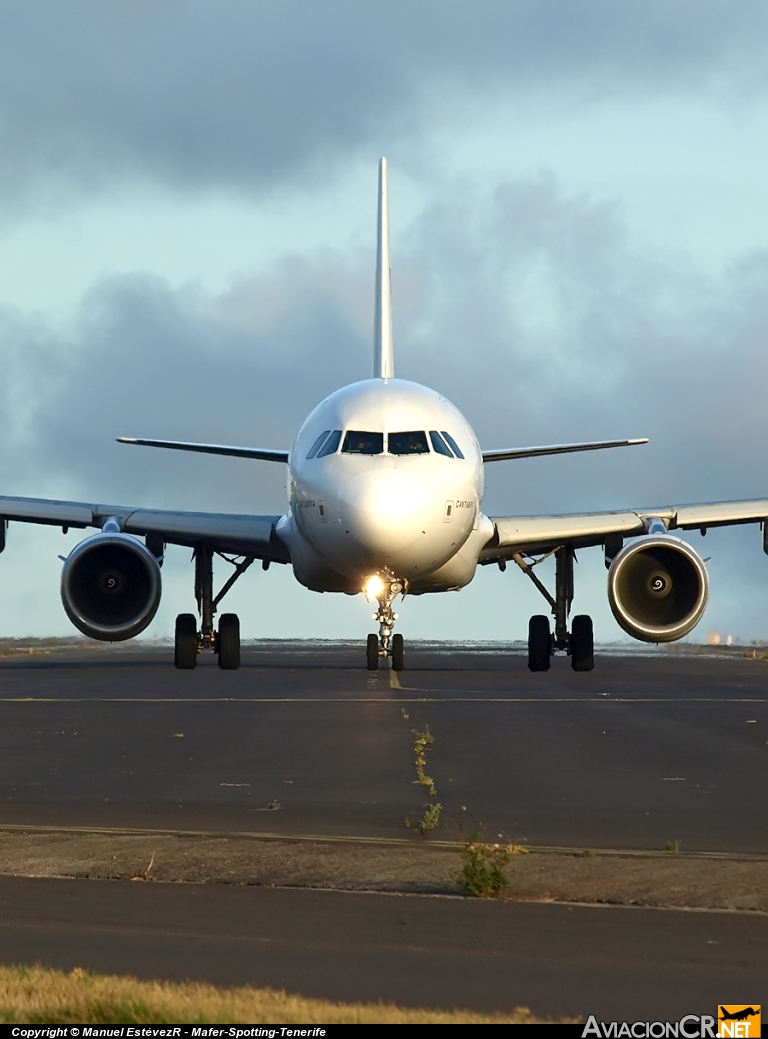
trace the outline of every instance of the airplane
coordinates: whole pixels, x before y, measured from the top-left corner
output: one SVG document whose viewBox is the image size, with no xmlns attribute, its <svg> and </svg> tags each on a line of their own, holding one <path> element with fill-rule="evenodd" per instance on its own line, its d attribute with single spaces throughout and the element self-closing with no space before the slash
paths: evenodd
<svg viewBox="0 0 768 1039">
<path fill-rule="evenodd" d="M 223 612 L 215 628 L 214 620 L 224 596 L 253 563 L 290 565 L 297 580 L 310 591 L 361 594 L 377 603 L 378 632 L 367 635 L 365 666 L 375 672 L 383 661 L 395 671 L 404 669 L 404 636 L 394 632 L 396 597 L 459 590 L 471 582 L 479 565 L 518 566 L 547 601 L 555 628 L 545 613 L 529 618 L 528 665 L 532 672 L 546 672 L 556 651 L 569 655 L 575 672 L 591 671 L 594 665 L 593 623 L 588 615 L 571 616 L 576 549 L 602 546 L 608 574 L 607 595 L 615 620 L 630 637 L 653 644 L 682 639 L 702 619 L 709 593 L 706 563 L 690 544 L 669 532 L 760 522 L 764 549 L 768 553 L 768 499 L 563 515 L 487 517 L 481 510 L 486 463 L 646 444 L 647 438 L 484 450 L 463 414 L 436 390 L 394 377 L 387 162 L 379 163 L 377 257 L 372 377 L 343 387 L 319 403 L 300 428 L 289 451 L 121 437 L 119 443 L 243 458 L 287 465 L 289 506 L 284 515 L 241 515 L 151 509 L 54 500 L 0 496 L 0 551 L 4 550 L 9 521 L 98 530 L 77 544 L 63 563 L 60 596 L 69 619 L 86 637 L 117 642 L 138 636 L 153 619 L 161 598 L 161 569 L 166 544 L 192 547 L 197 614 L 179 614 L 175 623 L 174 662 L 177 669 L 194 669 L 200 652 L 213 650 L 223 671 L 240 667 L 240 627 L 237 615 Z M 233 565 L 232 573 L 214 595 L 213 560 L 217 556 Z M 540 579 L 534 567 L 554 555 L 556 576 L 552 593 Z"/>
</svg>

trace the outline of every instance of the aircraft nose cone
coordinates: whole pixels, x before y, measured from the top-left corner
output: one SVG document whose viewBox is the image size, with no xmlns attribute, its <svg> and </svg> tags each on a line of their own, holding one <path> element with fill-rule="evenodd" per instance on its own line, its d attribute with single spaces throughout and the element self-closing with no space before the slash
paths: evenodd
<svg viewBox="0 0 768 1039">
<path fill-rule="evenodd" d="M 429 489 L 421 478 L 411 473 L 392 470 L 385 472 L 368 472 L 359 474 L 348 481 L 342 489 L 340 497 L 347 514 L 349 532 L 360 547 L 389 561 L 423 536 L 431 503 Z"/>
</svg>

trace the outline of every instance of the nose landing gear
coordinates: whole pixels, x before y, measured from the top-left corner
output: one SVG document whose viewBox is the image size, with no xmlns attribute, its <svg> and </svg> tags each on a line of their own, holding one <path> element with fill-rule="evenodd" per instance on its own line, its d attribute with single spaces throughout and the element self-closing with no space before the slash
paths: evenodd
<svg viewBox="0 0 768 1039">
<path fill-rule="evenodd" d="M 372 618 L 379 623 L 379 634 L 369 634 L 367 641 L 367 667 L 369 671 L 378 671 L 381 658 L 391 658 L 393 671 L 401 671 L 404 667 L 404 642 L 402 634 L 392 634 L 397 615 L 391 607 L 397 595 L 405 595 L 407 591 L 407 580 L 396 577 L 390 570 L 384 570 L 368 581 L 364 589 L 365 595 L 375 597 L 378 603 L 377 611 Z"/>
</svg>

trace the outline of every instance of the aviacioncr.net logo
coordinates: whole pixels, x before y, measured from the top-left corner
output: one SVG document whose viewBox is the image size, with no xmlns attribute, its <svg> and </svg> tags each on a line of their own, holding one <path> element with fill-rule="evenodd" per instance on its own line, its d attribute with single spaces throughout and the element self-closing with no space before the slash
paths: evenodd
<svg viewBox="0 0 768 1039">
<path fill-rule="evenodd" d="M 582 1032 L 582 1037 L 595 1036 L 605 1039 L 617 1039 L 624 1036 L 634 1039 L 695 1039 L 702 1037 L 716 1039 L 714 1016 L 701 1015 L 687 1015 L 675 1022 L 664 1021 L 606 1022 L 598 1022 L 594 1015 L 590 1015 Z"/>
</svg>

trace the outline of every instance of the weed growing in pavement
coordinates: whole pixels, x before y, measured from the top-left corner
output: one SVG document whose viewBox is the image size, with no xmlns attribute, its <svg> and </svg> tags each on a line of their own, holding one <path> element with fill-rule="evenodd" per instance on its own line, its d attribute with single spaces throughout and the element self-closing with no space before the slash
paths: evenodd
<svg viewBox="0 0 768 1039">
<path fill-rule="evenodd" d="M 417 730 L 412 730 L 416 738 L 414 745 L 414 760 L 417 778 L 413 783 L 422 785 L 426 787 L 431 797 L 436 796 L 437 792 L 433 779 L 425 773 L 426 761 L 426 750 L 434 741 L 434 737 L 427 726 L 424 732 L 420 732 Z"/>
<path fill-rule="evenodd" d="M 438 802 L 427 806 L 419 826 L 419 832 L 423 835 L 436 828 L 439 824 L 442 808 L 442 804 Z"/>
<path fill-rule="evenodd" d="M 411 731 L 415 738 L 413 749 L 416 777 L 412 783 L 425 787 L 430 798 L 436 798 L 437 790 L 433 778 L 426 773 L 426 756 L 428 748 L 434 743 L 434 737 L 427 726 L 423 732 L 415 729 Z M 423 836 L 438 826 L 441 818 L 442 806 L 439 802 L 433 801 L 424 806 L 424 813 L 418 825 L 419 832 Z M 401 714 L 405 720 L 410 719 L 405 710 L 401 708 Z M 408 828 L 413 824 L 409 817 L 405 823 Z"/>
<path fill-rule="evenodd" d="M 676 854 L 680 852 L 681 848 L 681 840 L 678 840 L 666 842 L 666 851 L 672 853 Z"/>
<path fill-rule="evenodd" d="M 497 897 L 509 887 L 509 879 L 504 871 L 513 855 L 518 854 L 528 854 L 528 849 L 516 843 L 496 844 L 484 842 L 480 833 L 474 833 L 465 841 L 461 853 L 462 867 L 454 876 L 461 888 L 468 894 L 478 897 Z"/>
</svg>

